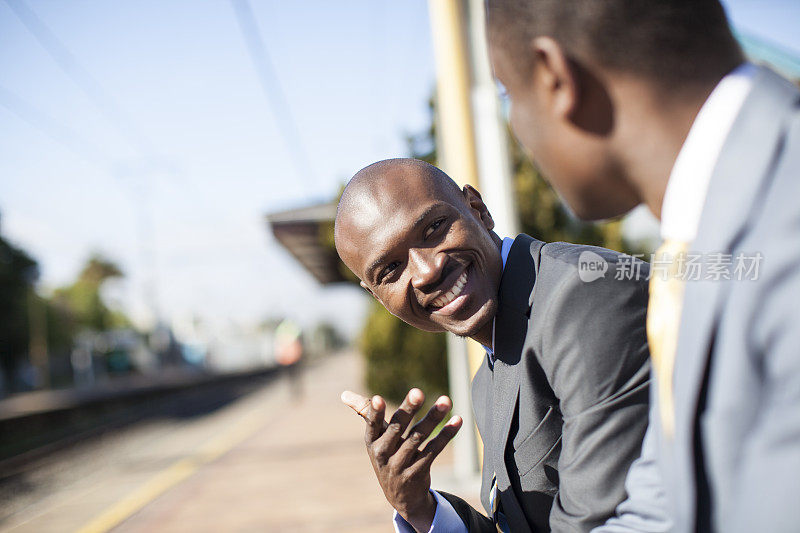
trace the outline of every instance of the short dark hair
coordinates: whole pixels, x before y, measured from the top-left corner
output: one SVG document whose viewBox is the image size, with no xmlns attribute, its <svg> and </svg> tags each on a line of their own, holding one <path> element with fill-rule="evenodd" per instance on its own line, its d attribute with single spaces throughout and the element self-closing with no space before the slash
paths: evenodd
<svg viewBox="0 0 800 533">
<path fill-rule="evenodd" d="M 725 74 L 743 60 L 742 53 L 731 31 L 723 8 L 718 0 L 487 0 L 487 18 L 490 41 L 502 46 L 517 69 L 526 75 L 533 64 L 529 48 L 532 39 L 541 36 L 548 36 L 556 40 L 572 58 L 595 63 L 602 67 L 629 73 L 666 83 L 702 81 Z"/>
</svg>

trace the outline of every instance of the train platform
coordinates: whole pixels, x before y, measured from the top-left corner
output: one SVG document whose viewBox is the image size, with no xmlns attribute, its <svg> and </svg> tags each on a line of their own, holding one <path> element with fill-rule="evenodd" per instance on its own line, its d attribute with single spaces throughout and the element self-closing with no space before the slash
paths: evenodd
<svg viewBox="0 0 800 533">
<path fill-rule="evenodd" d="M 338 400 L 342 389 L 363 390 L 361 360 L 355 352 L 332 355 L 306 367 L 299 382 L 283 376 L 260 389 L 204 415 L 185 420 L 161 420 L 85 446 L 68 456 L 25 473 L 26 484 L 48 486 L 0 516 L 0 531 L 156 532 L 379 532 L 392 531 L 391 510 L 378 485 L 364 449 L 362 420 Z M 447 478 L 453 458 L 447 449 L 435 464 L 434 481 Z M 477 494 L 473 485 L 459 492 L 457 487 L 446 487 L 475 502 Z"/>
</svg>

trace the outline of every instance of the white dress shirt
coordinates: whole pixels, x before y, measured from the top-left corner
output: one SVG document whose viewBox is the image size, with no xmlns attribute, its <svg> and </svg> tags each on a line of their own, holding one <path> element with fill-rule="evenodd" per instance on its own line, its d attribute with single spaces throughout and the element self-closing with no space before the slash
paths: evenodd
<svg viewBox="0 0 800 533">
<path fill-rule="evenodd" d="M 690 243 L 695 239 L 710 180 L 726 139 L 741 108 L 752 87 L 756 68 L 752 63 L 743 63 L 720 81 L 701 108 L 676 159 L 667 184 L 661 211 L 661 238 Z"/>
<path fill-rule="evenodd" d="M 468 530 L 460 517 L 450 503 L 435 490 L 430 490 L 437 502 L 437 506 L 432 525 L 427 533 L 467 533 Z M 414 529 L 396 510 L 394 513 L 394 527 L 396 533 L 414 533 Z M 511 246 L 515 239 L 505 237 L 502 242 L 501 249 L 502 266 L 504 271 Z M 492 347 L 483 346 L 492 364 L 494 360 L 494 319 L 493 319 L 492 342 Z"/>
</svg>

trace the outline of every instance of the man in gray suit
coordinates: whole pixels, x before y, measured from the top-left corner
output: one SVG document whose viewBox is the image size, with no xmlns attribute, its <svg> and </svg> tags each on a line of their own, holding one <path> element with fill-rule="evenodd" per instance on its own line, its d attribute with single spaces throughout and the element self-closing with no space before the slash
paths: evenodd
<svg viewBox="0 0 800 533">
<path fill-rule="evenodd" d="M 387 425 L 384 421 L 385 402 L 378 396 L 371 400 L 346 391 L 342 399 L 367 420 L 367 451 L 387 499 L 397 511 L 394 522 L 399 531 L 497 531 L 587 531 L 609 518 L 624 497 L 624 478 L 630 464 L 639 453 L 647 421 L 649 364 L 645 330 L 647 265 L 628 256 L 600 248 L 562 243 L 544 243 L 526 235 L 502 239 L 493 231 L 493 220 L 477 191 L 467 186 L 462 190 L 440 170 L 419 160 L 385 160 L 361 170 L 348 185 L 339 204 L 335 230 L 337 252 L 360 280 L 362 285 L 394 315 L 426 331 L 447 331 L 477 340 L 487 348 L 487 357 L 473 380 L 472 400 L 484 446 L 482 501 L 489 519 L 453 495 L 430 491 L 430 463 L 462 424 L 456 416 L 421 450 L 420 446 L 450 408 L 450 399 L 441 397 L 405 439 L 401 437 L 424 399 L 420 390 L 413 389 Z M 621 276 L 622 266 L 641 272 L 641 276 Z"/>
<path fill-rule="evenodd" d="M 667 0 L 656 2 L 593 0 L 488 0 L 487 18 L 493 67 L 511 99 L 511 121 L 516 133 L 551 182 L 578 215 L 589 220 L 618 216 L 642 202 L 660 219 L 664 244 L 654 259 L 648 327 L 654 374 L 650 425 L 641 456 L 630 471 L 627 482 L 629 498 L 601 531 L 661 531 L 786 532 L 800 529 L 800 308 L 800 208 L 800 94 L 795 86 L 768 69 L 746 63 L 717 0 Z"/>
</svg>

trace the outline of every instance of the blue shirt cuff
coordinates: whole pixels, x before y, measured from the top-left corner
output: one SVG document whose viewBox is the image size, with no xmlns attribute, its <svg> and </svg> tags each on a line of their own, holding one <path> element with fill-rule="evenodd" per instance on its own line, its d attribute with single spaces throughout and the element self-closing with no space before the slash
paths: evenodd
<svg viewBox="0 0 800 533">
<path fill-rule="evenodd" d="M 467 529 L 461 518 L 452 506 L 446 499 L 439 495 L 437 491 L 431 490 L 437 502 L 437 506 L 432 525 L 427 533 L 467 533 Z M 394 523 L 394 528 L 396 533 L 415 533 L 414 528 L 396 511 L 394 511 L 393 519 Z"/>
</svg>

